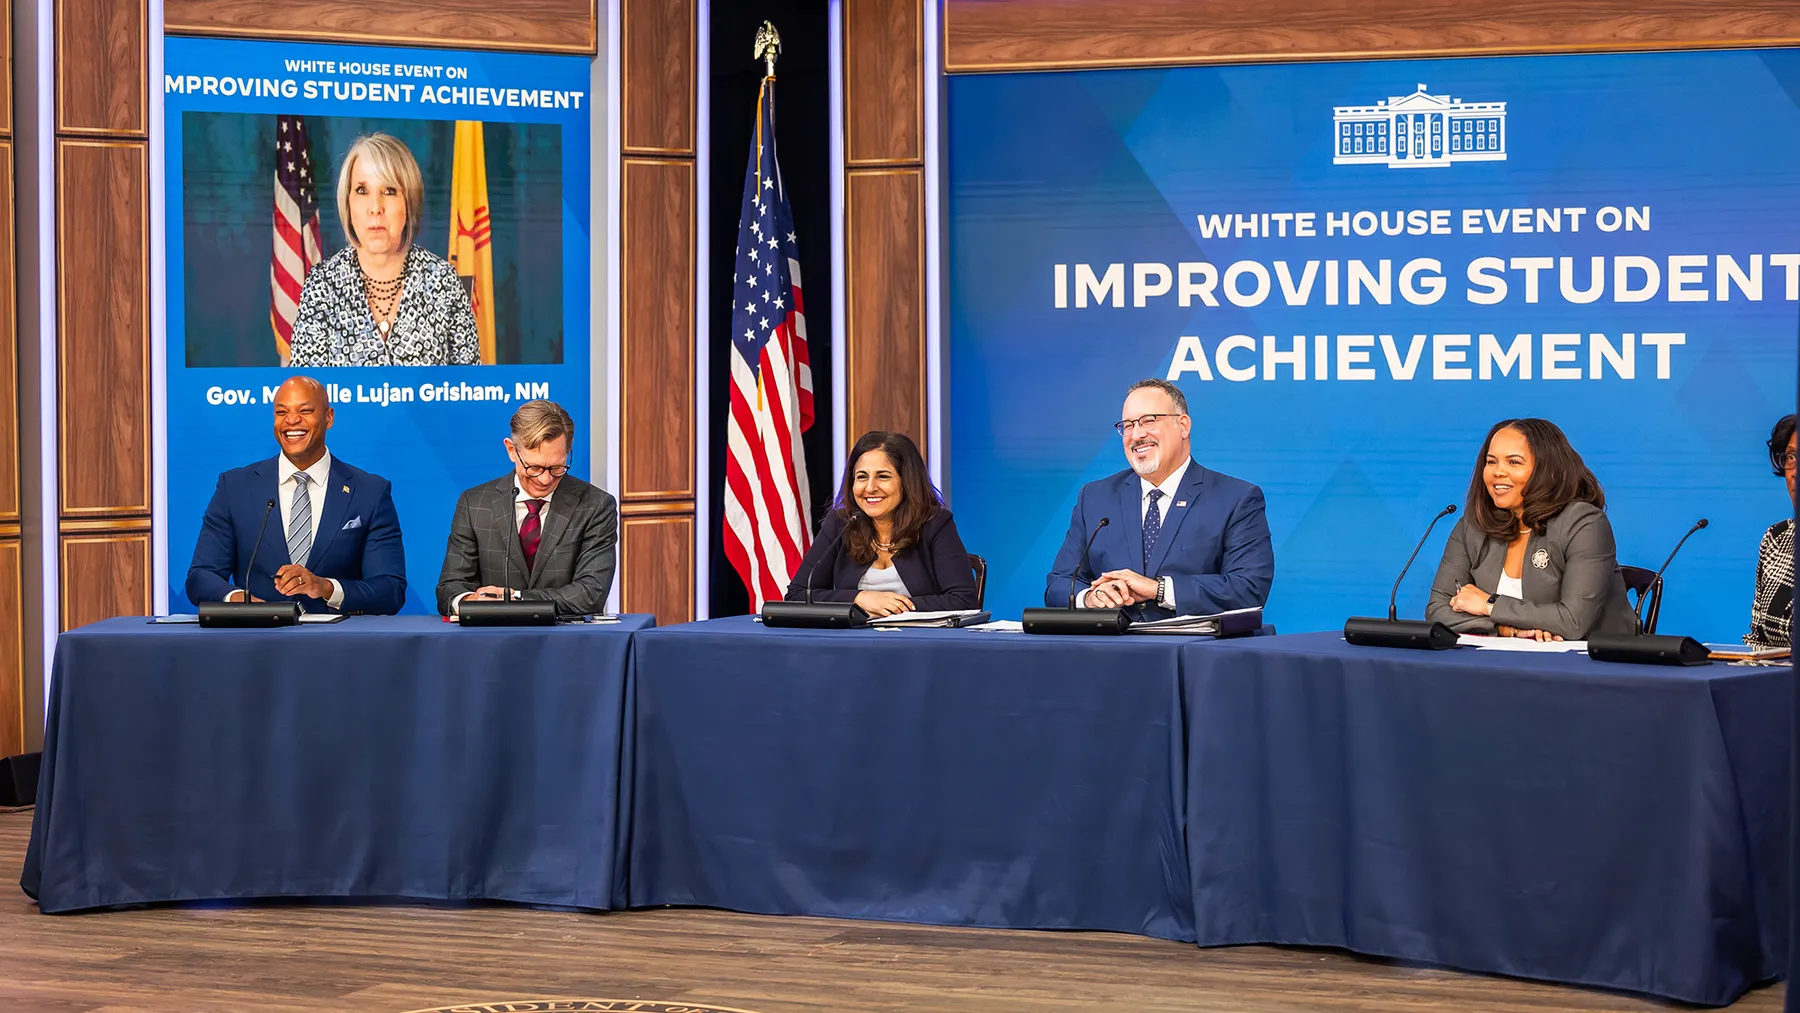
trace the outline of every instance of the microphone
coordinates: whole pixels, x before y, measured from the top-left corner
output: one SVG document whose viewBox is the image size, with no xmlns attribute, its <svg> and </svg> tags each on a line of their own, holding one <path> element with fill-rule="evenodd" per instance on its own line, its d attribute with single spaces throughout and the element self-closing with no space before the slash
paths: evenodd
<svg viewBox="0 0 1800 1013">
<path fill-rule="evenodd" d="M 503 557 L 502 593 L 499 601 L 464 599 L 457 608 L 457 623 L 462 626 L 554 626 L 557 616 L 555 602 L 548 600 L 534 600 L 514 601 L 510 594 L 510 546 L 504 546 Z M 514 482 L 508 504 L 515 516 L 519 490 Z"/>
<path fill-rule="evenodd" d="M 803 585 L 806 592 L 806 602 L 790 602 L 783 600 L 771 600 L 764 603 L 760 613 L 764 626 L 771 627 L 830 629 L 848 629 L 866 626 L 869 619 L 867 612 L 853 602 L 824 602 L 815 604 L 813 600 L 814 586 L 811 581 L 819 562 L 832 556 L 837 544 L 845 537 L 847 523 L 827 545 L 830 550 L 821 552 L 804 571 L 806 579 Z"/>
<path fill-rule="evenodd" d="M 255 559 L 266 530 L 267 521 L 271 513 L 277 504 L 277 500 L 272 497 L 266 503 L 259 528 L 257 538 L 244 571 L 243 587 L 246 595 L 244 602 L 249 602 L 251 598 L 251 592 L 249 588 L 249 582 Z"/>
<path fill-rule="evenodd" d="M 1343 636 L 1346 642 L 1360 646 L 1378 646 L 1435 650 L 1454 648 L 1458 643 L 1458 635 L 1443 623 L 1417 620 L 1398 620 L 1397 615 L 1397 595 L 1401 583 L 1438 522 L 1456 512 L 1456 506 L 1451 503 L 1435 515 L 1401 571 L 1390 594 L 1388 613 L 1385 620 L 1372 617 L 1352 617 L 1346 620 Z"/>
<path fill-rule="evenodd" d="M 1706 645 L 1690 637 L 1679 635 L 1659 635 L 1646 633 L 1642 613 L 1649 589 L 1660 589 L 1664 573 L 1689 537 L 1696 532 L 1709 526 L 1709 519 L 1701 518 L 1690 527 L 1655 573 L 1645 594 L 1641 595 L 1635 615 L 1637 630 L 1631 634 L 1606 634 L 1597 632 L 1588 636 L 1588 656 L 1596 661 L 1689 666 L 1709 664 L 1712 656 Z"/>
<path fill-rule="evenodd" d="M 503 553 L 503 575 L 501 587 L 502 592 L 501 601 L 510 601 L 509 583 L 510 579 L 510 546 Z M 516 482 L 511 488 L 511 497 L 509 501 L 509 506 L 517 502 L 519 491 Z M 514 533 L 517 539 L 517 530 L 515 526 Z"/>
<path fill-rule="evenodd" d="M 1104 516 L 1098 523 L 1087 541 L 1079 558 L 1078 565 L 1071 576 L 1068 600 L 1068 608 L 1072 610 L 1076 608 L 1076 601 L 1077 593 L 1075 585 L 1083 572 L 1091 572 L 1090 565 L 1090 559 L 1091 549 L 1100 532 L 1110 523 L 1110 518 Z"/>
<path fill-rule="evenodd" d="M 246 597 L 242 602 L 227 601 L 198 603 L 197 607 L 199 625 L 208 628 L 266 628 L 296 625 L 303 610 L 299 602 L 294 600 L 252 602 L 249 582 L 257 553 L 266 530 L 267 521 L 278 501 L 271 497 L 266 503 L 256 539 L 244 571 L 243 589 Z"/>
<path fill-rule="evenodd" d="M 1024 632 L 1032 634 L 1071 635 L 1120 635 L 1131 625 L 1131 614 L 1123 608 L 1077 608 L 1075 584 L 1084 572 L 1091 574 L 1091 549 L 1102 529 L 1109 525 L 1111 518 L 1103 517 L 1095 526 L 1082 551 L 1077 566 L 1070 576 L 1068 604 L 1066 608 L 1045 607 L 1023 609 L 1022 624 Z"/>
<path fill-rule="evenodd" d="M 828 551 L 820 554 L 807 569 L 807 580 L 803 583 L 806 593 L 806 604 L 810 606 L 813 602 L 814 586 L 811 582 L 811 578 L 816 570 L 818 563 L 828 558 L 833 558 L 833 553 Z M 843 539 L 847 526 L 841 528 L 829 544 L 834 551 L 837 544 Z"/>
<path fill-rule="evenodd" d="M 1454 504 L 1450 504 L 1437 514 L 1430 523 L 1424 535 L 1419 541 L 1397 578 L 1390 596 L 1390 601 L 1387 619 L 1391 622 L 1397 621 L 1397 593 L 1406 575 L 1438 521 L 1455 513 L 1457 508 Z"/>
<path fill-rule="evenodd" d="M 1653 589 L 1659 589 L 1662 582 L 1663 575 L 1689 537 L 1696 532 L 1709 526 L 1709 519 L 1701 518 L 1684 534 L 1662 565 L 1656 572 L 1649 586 Z M 1645 602 L 1641 596 L 1636 613 L 1638 628 L 1642 631 L 1644 624 L 1642 612 Z"/>
</svg>

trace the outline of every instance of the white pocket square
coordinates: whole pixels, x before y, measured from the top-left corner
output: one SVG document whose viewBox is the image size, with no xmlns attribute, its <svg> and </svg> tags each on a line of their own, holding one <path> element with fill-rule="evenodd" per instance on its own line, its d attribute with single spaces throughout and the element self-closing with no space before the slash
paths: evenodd
<svg viewBox="0 0 1800 1013">
<path fill-rule="evenodd" d="M 360 515 L 351 519 L 344 524 L 342 530 L 350 530 L 362 527 Z"/>
</svg>

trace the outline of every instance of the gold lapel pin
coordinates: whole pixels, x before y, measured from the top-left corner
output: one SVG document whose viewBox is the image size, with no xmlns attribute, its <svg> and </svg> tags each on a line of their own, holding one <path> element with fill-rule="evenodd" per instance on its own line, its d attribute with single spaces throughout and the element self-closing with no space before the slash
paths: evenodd
<svg viewBox="0 0 1800 1013">
<path fill-rule="evenodd" d="M 350 493 L 350 487 L 347 485 L 343 485 L 342 488 L 343 493 L 348 494 Z"/>
</svg>

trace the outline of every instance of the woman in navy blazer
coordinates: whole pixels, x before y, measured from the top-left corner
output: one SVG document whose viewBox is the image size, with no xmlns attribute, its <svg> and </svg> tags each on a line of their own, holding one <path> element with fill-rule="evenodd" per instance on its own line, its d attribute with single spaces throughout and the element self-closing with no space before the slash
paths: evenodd
<svg viewBox="0 0 1800 1013">
<path fill-rule="evenodd" d="M 957 533 L 952 516 L 927 478 L 924 461 L 914 441 L 904 434 L 873 431 L 862 436 L 852 449 L 840 492 L 785 594 L 788 601 L 806 601 L 810 586 L 812 601 L 853 602 L 875 618 L 904 612 L 973 609 L 979 606 L 970 558 Z"/>
</svg>

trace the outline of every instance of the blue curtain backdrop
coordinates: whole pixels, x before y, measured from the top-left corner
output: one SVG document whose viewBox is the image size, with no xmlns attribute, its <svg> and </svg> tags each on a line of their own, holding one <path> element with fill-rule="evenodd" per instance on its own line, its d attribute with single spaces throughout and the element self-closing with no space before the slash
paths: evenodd
<svg viewBox="0 0 1800 1013">
<path fill-rule="evenodd" d="M 186 363 L 188 367 L 278 365 L 268 314 L 276 115 L 189 111 L 181 115 L 186 253 Z M 483 129 L 494 252 L 497 360 L 503 364 L 561 363 L 563 351 L 561 233 L 561 126 L 553 124 L 487 122 Z M 336 206 L 336 183 L 343 156 L 357 136 L 376 131 L 390 133 L 408 146 L 419 163 L 424 182 L 424 214 L 416 242 L 439 256 L 446 256 L 455 121 L 325 116 L 306 117 L 317 181 L 325 257 L 347 245 Z"/>
</svg>

